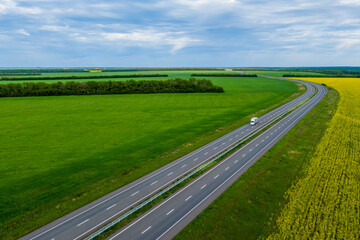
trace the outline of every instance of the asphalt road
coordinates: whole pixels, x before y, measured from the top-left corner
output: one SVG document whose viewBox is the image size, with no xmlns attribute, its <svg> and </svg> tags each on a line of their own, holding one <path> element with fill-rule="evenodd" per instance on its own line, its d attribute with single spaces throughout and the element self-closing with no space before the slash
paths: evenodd
<svg viewBox="0 0 360 240">
<path fill-rule="evenodd" d="M 133 240 L 138 239 L 171 239 L 189 223 L 203 210 L 235 181 L 253 164 L 275 144 L 299 121 L 315 106 L 319 103 L 326 93 L 326 88 L 320 85 L 313 84 L 319 90 L 313 98 L 293 112 L 288 115 L 250 142 L 227 158 L 183 188 L 141 216 L 109 238 L 110 240 L 121 239 L 129 239 Z"/>
<path fill-rule="evenodd" d="M 65 239 L 82 239 L 119 216 L 123 214 L 132 207 L 142 202 L 177 179 L 209 160 L 268 123 L 275 118 L 294 106 L 303 101 L 314 93 L 315 89 L 310 83 L 304 83 L 307 88 L 306 93 L 274 110 L 260 117 L 258 125 L 252 126 L 247 124 L 200 148 L 145 176 L 93 202 L 65 216 L 60 218 L 49 224 L 21 238 L 22 239 Z"/>
</svg>

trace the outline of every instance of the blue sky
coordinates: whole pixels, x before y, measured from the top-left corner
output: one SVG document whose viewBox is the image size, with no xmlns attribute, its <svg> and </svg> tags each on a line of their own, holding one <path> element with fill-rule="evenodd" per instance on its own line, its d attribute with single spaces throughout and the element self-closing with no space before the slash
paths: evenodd
<svg viewBox="0 0 360 240">
<path fill-rule="evenodd" d="M 270 0 L 161 0 L 145 1 L 135 0 L 129 1 L 95 0 L 63 0 L 59 1 L 43 0 L 0 0 L 0 67 L 131 67 L 253 67 L 326 66 L 360 66 L 360 0 Z"/>
</svg>

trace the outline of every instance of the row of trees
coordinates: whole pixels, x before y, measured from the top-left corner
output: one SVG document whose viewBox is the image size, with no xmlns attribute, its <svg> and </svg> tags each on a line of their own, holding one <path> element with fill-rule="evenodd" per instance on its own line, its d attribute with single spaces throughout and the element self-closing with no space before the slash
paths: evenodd
<svg viewBox="0 0 360 240">
<path fill-rule="evenodd" d="M 0 77 L 5 76 L 28 76 L 41 75 L 41 73 L 0 73 Z"/>
<path fill-rule="evenodd" d="M 223 88 L 216 86 L 214 86 L 212 82 L 208 80 L 197 80 L 192 78 L 188 80 L 178 79 L 174 79 L 158 81 L 145 80 L 137 81 L 133 80 L 125 81 L 102 81 L 98 82 L 94 81 L 82 82 L 59 82 L 50 84 L 41 82 L 37 83 L 28 82 L 24 83 L 18 83 L 0 84 L 0 97 L 11 97 L 34 96 L 50 96 L 73 95 L 85 95 L 108 94 L 130 94 L 153 93 L 182 93 L 205 92 L 218 92 L 216 93 L 224 92 Z"/>
<path fill-rule="evenodd" d="M 198 77 L 257 77 L 257 75 L 255 74 L 235 74 L 219 73 L 193 73 L 195 74 L 191 74 L 191 76 Z"/>
<path fill-rule="evenodd" d="M 321 78 L 359 78 L 360 76 L 360 75 L 323 75 L 307 74 L 283 74 L 283 77 L 297 77 L 299 78 L 304 77 Z"/>
<path fill-rule="evenodd" d="M 50 77 L 52 76 L 46 77 L 1 77 L 0 81 L 32 81 L 37 80 L 35 81 L 42 80 L 51 80 L 78 79 L 92 79 L 113 78 L 135 78 L 156 77 L 168 77 L 168 75 L 164 74 L 138 74 L 134 75 L 106 75 L 76 76 L 66 76 Z"/>
</svg>

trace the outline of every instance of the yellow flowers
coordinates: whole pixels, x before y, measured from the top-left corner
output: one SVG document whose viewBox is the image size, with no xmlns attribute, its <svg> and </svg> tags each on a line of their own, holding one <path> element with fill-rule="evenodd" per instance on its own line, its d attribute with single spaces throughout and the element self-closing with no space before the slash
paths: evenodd
<svg viewBox="0 0 360 240">
<path fill-rule="evenodd" d="M 359 239 L 360 235 L 360 116 L 360 78 L 301 78 L 305 80 L 325 84 L 336 89 L 341 94 L 338 108 L 317 148 L 305 171 L 305 175 L 290 188 L 286 195 L 288 201 L 277 220 L 277 233 L 271 235 L 268 239 Z"/>
</svg>

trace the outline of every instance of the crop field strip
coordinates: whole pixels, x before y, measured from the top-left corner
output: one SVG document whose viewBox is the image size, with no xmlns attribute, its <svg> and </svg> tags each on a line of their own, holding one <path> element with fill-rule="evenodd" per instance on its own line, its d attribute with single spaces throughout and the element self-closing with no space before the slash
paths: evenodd
<svg viewBox="0 0 360 240">
<path fill-rule="evenodd" d="M 232 124 L 243 124 L 249 120 L 243 118 L 262 109 L 267 109 L 284 100 L 296 92 L 298 88 L 295 84 L 260 78 L 223 79 L 219 78 L 209 78 L 213 83 L 224 87 L 225 93 L 220 96 L 211 93 L 191 94 L 160 94 L 129 96 L 83 96 L 12 98 L 0 98 L 0 107 L 3 114 L 0 119 L 1 145 L 0 155 L 3 177 L 0 181 L 0 189 L 8 198 L 1 200 L 3 214 L 1 214 L 1 238 L 11 239 L 54 219 L 136 179 L 153 170 L 222 135 L 222 131 L 230 131 L 226 126 L 236 127 Z M 171 72 L 172 76 L 190 76 L 191 72 L 187 71 Z M 127 159 L 126 163 L 120 159 Z"/>
<path fill-rule="evenodd" d="M 286 194 L 288 201 L 277 220 L 277 230 L 267 238 L 270 239 L 358 239 L 360 235 L 359 223 L 360 219 L 360 123 L 359 119 L 360 105 L 360 78 L 304 78 L 304 80 L 320 83 L 324 83 L 338 90 L 340 94 L 340 102 L 333 118 L 329 123 L 328 127 L 305 171 L 304 177 L 295 182 Z"/>
</svg>

